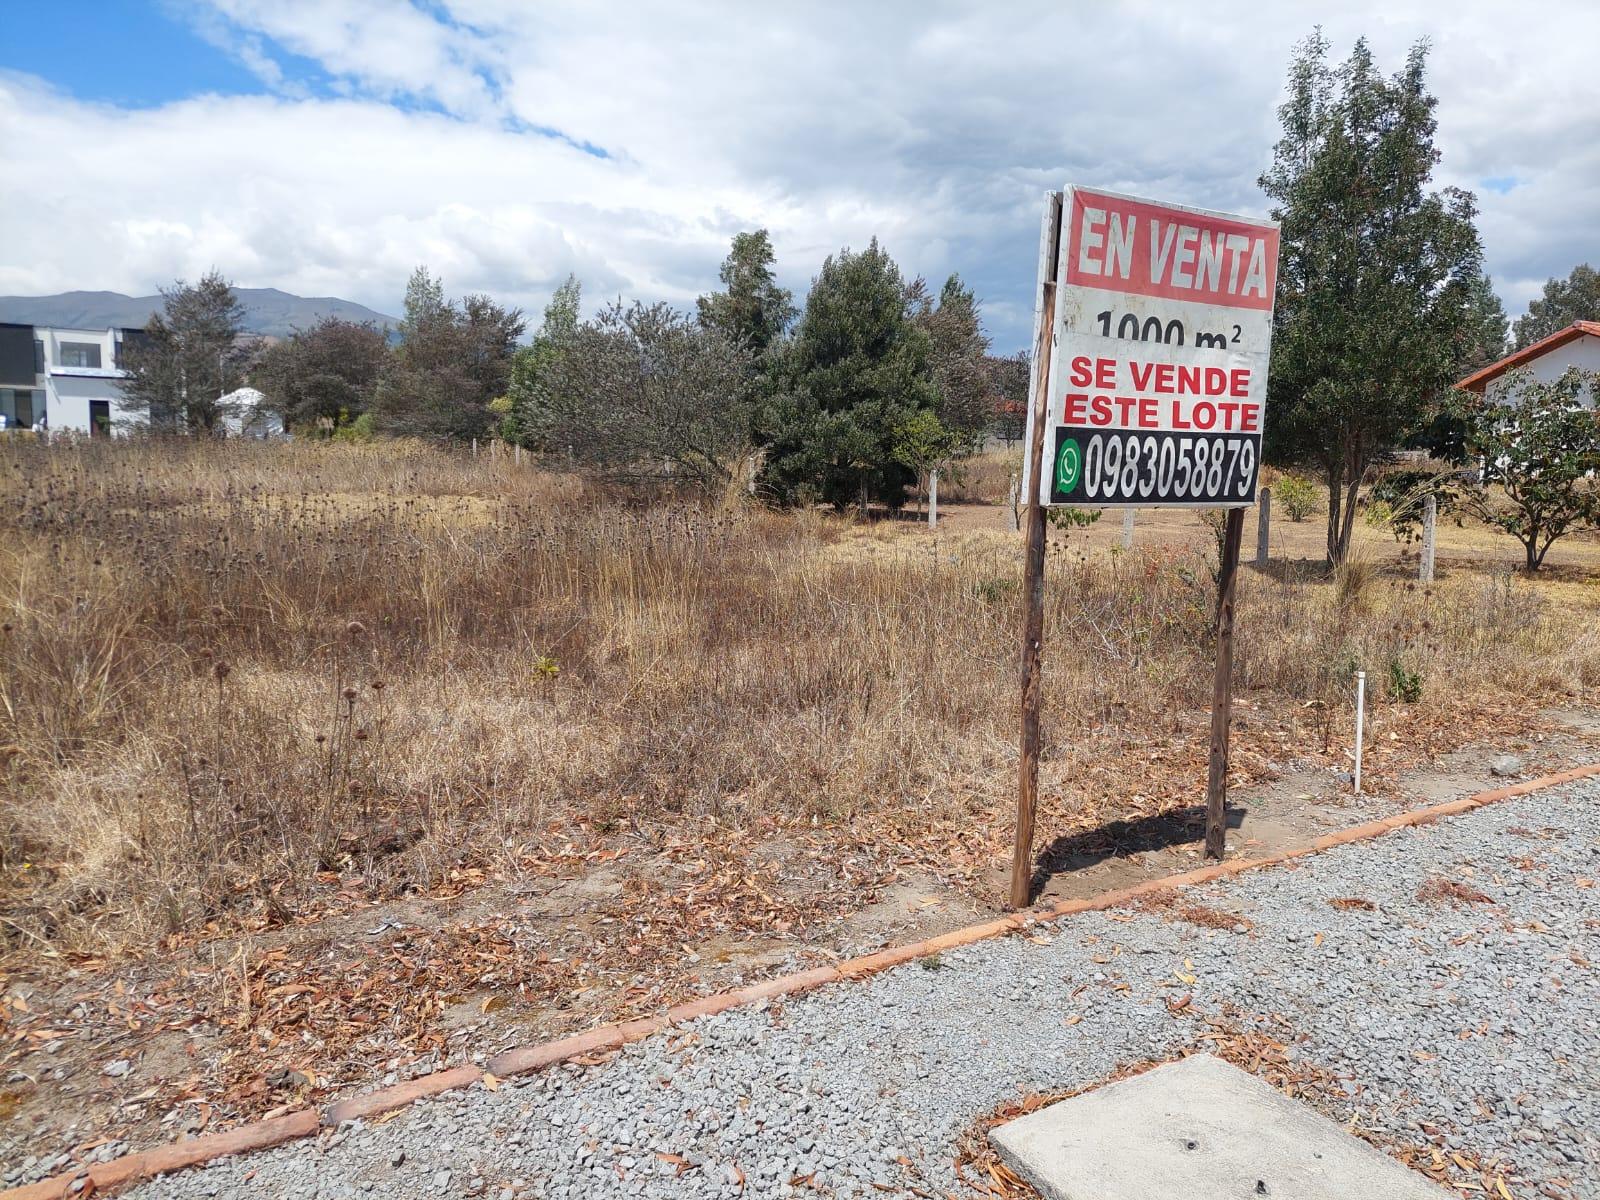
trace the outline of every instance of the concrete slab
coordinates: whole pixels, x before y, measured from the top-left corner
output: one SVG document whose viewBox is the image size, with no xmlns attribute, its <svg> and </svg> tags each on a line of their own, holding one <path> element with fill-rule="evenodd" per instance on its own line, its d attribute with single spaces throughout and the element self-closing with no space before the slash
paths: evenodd
<svg viewBox="0 0 1600 1200">
<path fill-rule="evenodd" d="M 1450 1194 L 1261 1080 L 1210 1055 L 1197 1055 L 1055 1104 L 995 1128 L 989 1135 L 1003 1161 L 1050 1200 L 1250 1200 L 1262 1196 L 1283 1200 L 1449 1200 Z"/>
</svg>

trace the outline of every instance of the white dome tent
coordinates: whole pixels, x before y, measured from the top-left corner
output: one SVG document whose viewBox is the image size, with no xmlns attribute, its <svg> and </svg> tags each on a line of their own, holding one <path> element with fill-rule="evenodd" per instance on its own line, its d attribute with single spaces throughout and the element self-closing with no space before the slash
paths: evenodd
<svg viewBox="0 0 1600 1200">
<path fill-rule="evenodd" d="M 223 413 L 222 426 L 228 436 L 264 439 L 284 436 L 285 430 L 280 415 L 264 407 L 265 396 L 253 387 L 242 387 L 221 397 L 219 403 Z"/>
</svg>

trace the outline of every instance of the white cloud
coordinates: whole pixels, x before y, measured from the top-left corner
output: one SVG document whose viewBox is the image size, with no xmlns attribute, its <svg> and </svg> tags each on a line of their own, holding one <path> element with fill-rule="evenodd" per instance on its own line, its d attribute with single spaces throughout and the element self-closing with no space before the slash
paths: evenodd
<svg viewBox="0 0 1600 1200">
<path fill-rule="evenodd" d="M 389 97 L 414 96 L 430 101 L 451 112 L 480 117 L 494 112 L 492 76 L 494 44 L 461 25 L 442 22 L 404 0 L 209 0 L 193 11 L 201 23 L 220 18 L 236 27 L 247 45 L 257 36 L 267 38 L 295 55 L 315 61 L 330 74 L 347 77 L 367 91 Z"/>
<path fill-rule="evenodd" d="M 1354 6 L 1330 15 L 1320 5 L 979 3 L 613 6 L 509 0 L 189 0 L 191 17 L 277 90 L 270 97 L 204 97 L 130 113 L 83 103 L 21 76 L 0 77 L 0 130 L 10 170 L 0 179 L 0 293 L 105 287 L 139 291 L 216 266 L 243 284 L 345 296 L 394 312 L 408 271 L 426 261 L 455 293 L 481 289 L 535 310 L 569 270 L 585 280 L 591 302 L 620 293 L 685 302 L 710 285 L 732 232 L 764 224 L 772 230 L 785 280 L 801 291 L 826 252 L 879 235 L 908 271 L 937 277 L 956 269 L 976 284 L 1003 349 L 1026 342 L 1040 191 L 1072 179 L 1209 206 L 1262 211 L 1255 179 L 1270 157 L 1278 95 L 1289 48 L 1320 18 L 1340 55 L 1363 32 L 1388 70 L 1421 35 L 1434 40 L 1429 83 L 1439 98 L 1441 180 L 1478 191 L 1490 266 L 1513 314 L 1547 277 L 1593 255 L 1592 216 L 1600 199 L 1600 112 L 1593 104 L 1592 46 L 1600 42 L 1600 11 L 1524 4 L 1514 24 L 1486 0 Z M 274 49 L 314 61 L 341 95 L 309 95 L 291 64 L 275 79 Z M 1480 186 L 1486 178 L 1518 181 L 1502 194 Z"/>
</svg>

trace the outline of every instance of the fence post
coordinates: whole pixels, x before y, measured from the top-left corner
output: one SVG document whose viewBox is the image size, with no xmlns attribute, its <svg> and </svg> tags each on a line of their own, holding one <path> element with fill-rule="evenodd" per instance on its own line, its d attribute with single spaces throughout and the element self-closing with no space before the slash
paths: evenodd
<svg viewBox="0 0 1600 1200">
<path fill-rule="evenodd" d="M 1425 497 L 1424 506 L 1423 541 L 1420 565 L 1420 582 L 1429 583 L 1434 581 L 1435 567 L 1437 504 L 1435 495 L 1430 494 Z"/>
<path fill-rule="evenodd" d="M 476 437 L 471 440 L 472 456 L 475 460 L 478 455 L 478 441 Z"/>
<path fill-rule="evenodd" d="M 521 449 L 520 442 L 514 444 L 514 465 L 520 467 L 521 455 Z"/>
<path fill-rule="evenodd" d="M 1271 488 L 1262 487 L 1259 492 L 1258 531 L 1257 535 L 1256 566 L 1260 568 L 1267 567 L 1269 560 L 1269 540 L 1271 497 Z"/>
<path fill-rule="evenodd" d="M 1013 474 L 1008 489 L 1007 516 L 1008 529 L 1012 532 L 1020 531 L 1018 511 L 1020 500 L 1020 476 Z"/>
<path fill-rule="evenodd" d="M 1127 507 L 1123 512 L 1123 520 L 1121 545 L 1124 550 L 1132 549 L 1134 538 L 1135 510 Z"/>
<path fill-rule="evenodd" d="M 938 517 L 938 491 L 939 473 L 937 469 L 932 469 L 929 474 L 929 493 L 928 524 L 930 528 L 936 528 Z"/>
<path fill-rule="evenodd" d="M 1354 794 L 1361 795 L 1363 757 L 1365 696 L 1366 688 L 1366 671 L 1356 671 L 1357 688 L 1354 765 L 1352 780 Z"/>
</svg>

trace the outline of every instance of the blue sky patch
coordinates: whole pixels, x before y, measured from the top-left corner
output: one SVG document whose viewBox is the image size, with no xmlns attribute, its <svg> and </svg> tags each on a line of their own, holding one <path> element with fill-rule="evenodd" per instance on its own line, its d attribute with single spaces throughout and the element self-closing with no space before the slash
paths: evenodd
<svg viewBox="0 0 1600 1200">
<path fill-rule="evenodd" d="M 215 15 L 209 18 L 213 28 L 173 4 L 140 0 L 102 0 L 90 6 L 50 3 L 31 8 L 27 21 L 13 22 L 0 46 L 0 66 L 39 77 L 78 99 L 135 109 L 150 108 L 204 94 L 258 95 L 276 91 L 305 95 L 333 96 L 333 79 L 313 60 L 292 53 L 265 38 L 235 39 L 236 32 Z M 272 66 L 280 77 L 276 87 L 245 62 L 240 50 L 227 47 L 231 40 L 248 41 L 250 50 Z"/>
</svg>

